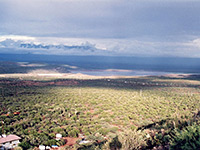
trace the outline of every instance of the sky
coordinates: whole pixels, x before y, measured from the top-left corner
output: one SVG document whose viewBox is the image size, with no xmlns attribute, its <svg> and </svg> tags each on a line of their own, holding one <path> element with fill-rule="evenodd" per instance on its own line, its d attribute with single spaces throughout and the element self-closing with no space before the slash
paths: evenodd
<svg viewBox="0 0 200 150">
<path fill-rule="evenodd" d="M 150 56 L 195 57 L 200 58 L 200 0 L 0 0 L 0 53 L 3 52 L 15 53 L 19 48 L 12 45 L 10 49 L 5 50 L 5 45 L 2 46 L 1 42 L 7 39 L 11 39 L 15 42 L 33 43 L 46 45 L 50 44 L 60 45 L 58 44 L 71 45 L 82 45 L 86 43 L 92 44 L 94 49 L 93 53 L 98 52 L 99 55 L 104 55 L 145 56 Z M 91 55 L 92 52 L 77 50 L 59 50 L 51 49 L 45 52 L 45 53 L 61 55 L 64 54 L 87 55 Z M 36 51 L 32 49 L 26 49 L 25 52 L 44 54 L 44 50 L 40 49 Z"/>
</svg>

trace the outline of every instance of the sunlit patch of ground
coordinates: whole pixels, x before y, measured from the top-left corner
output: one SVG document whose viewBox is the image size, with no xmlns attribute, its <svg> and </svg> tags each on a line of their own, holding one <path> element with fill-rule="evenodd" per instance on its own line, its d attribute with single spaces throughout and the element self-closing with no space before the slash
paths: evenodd
<svg viewBox="0 0 200 150">
<path fill-rule="evenodd" d="M 118 69 L 107 69 L 104 71 L 113 72 L 132 72 L 134 70 L 130 70 Z"/>
<path fill-rule="evenodd" d="M 34 63 L 22 62 L 18 62 L 19 66 L 24 67 L 40 67 L 47 66 L 47 64 L 38 63 Z"/>
<path fill-rule="evenodd" d="M 62 66 L 67 67 L 71 69 L 78 69 L 78 67 L 77 66 L 73 66 L 65 64 L 65 65 Z"/>
<path fill-rule="evenodd" d="M 129 78 L 134 76 L 104 76 L 89 75 L 81 73 L 61 73 L 56 70 L 52 69 L 54 70 L 37 69 L 35 70 L 30 71 L 27 73 L 22 73 L 6 74 L 0 74 L 0 77 L 3 78 L 24 78 L 35 77 L 52 78 L 57 78 L 74 79 L 96 79 L 113 78 L 111 79 L 120 78 Z"/>
</svg>

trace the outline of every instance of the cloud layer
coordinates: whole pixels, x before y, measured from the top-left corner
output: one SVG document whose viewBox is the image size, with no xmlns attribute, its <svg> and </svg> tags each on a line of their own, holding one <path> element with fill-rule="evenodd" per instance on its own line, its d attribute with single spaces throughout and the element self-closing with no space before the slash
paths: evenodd
<svg viewBox="0 0 200 150">
<path fill-rule="evenodd" d="M 72 38 L 42 37 L 38 37 L 18 36 L 11 35 L 7 36 L 0 36 L 0 53 L 25 53 L 40 54 L 63 55 L 99 55 L 130 56 L 135 56 L 170 57 L 200 57 L 200 38 L 195 39 L 181 42 L 171 42 L 145 41 L 143 40 L 141 41 L 133 39 L 96 39 L 76 38 Z"/>
<path fill-rule="evenodd" d="M 0 28 L 2 33 L 19 35 L 40 36 L 54 36 L 88 38 L 123 38 L 154 37 L 165 38 L 172 35 L 187 35 L 200 34 L 199 18 L 200 8 L 200 1 L 174 0 L 176 1 L 168 0 L 163 1 L 155 0 L 131 0 L 133 1 L 125 0 L 126 1 L 118 0 L 96 0 L 98 1 L 90 0 L 86 0 L 82 1 L 78 0 L 73 1 L 71 0 L 20 0 L 0 0 Z"/>
<path fill-rule="evenodd" d="M 88 42 L 95 45 L 95 53 L 103 55 L 125 55 L 148 56 L 167 56 L 190 57 L 200 57 L 200 49 L 199 45 L 200 33 L 200 1 L 194 0 L 166 0 L 164 1 L 158 0 L 87 0 L 5 0 L 0 0 L 0 35 L 2 40 L 11 39 L 16 42 L 22 41 L 28 43 L 34 42 L 34 44 L 53 45 L 81 46 L 81 44 Z M 58 51 L 48 50 L 48 54 L 68 54 L 69 50 L 63 49 Z M 88 55 L 90 53 L 80 50 L 73 49 L 71 53 L 83 55 L 84 54 Z M 37 53 L 45 53 L 41 49 L 37 49 Z M 5 49 L 1 48 L 0 52 L 5 52 Z M 28 48 L 22 48 L 23 52 L 24 50 L 28 51 Z M 33 54 L 33 49 L 29 49 Z"/>
</svg>

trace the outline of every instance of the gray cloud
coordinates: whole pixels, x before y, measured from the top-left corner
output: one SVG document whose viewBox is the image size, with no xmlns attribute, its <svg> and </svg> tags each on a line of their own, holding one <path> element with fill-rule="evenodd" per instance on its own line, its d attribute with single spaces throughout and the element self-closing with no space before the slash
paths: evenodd
<svg viewBox="0 0 200 150">
<path fill-rule="evenodd" d="M 199 34 L 200 25 L 199 24 L 200 2 L 196 1 L 170 1 L 166 0 L 165 2 L 153 0 L 145 1 L 123 1 L 119 0 L 101 1 L 97 1 L 87 0 L 83 1 L 57 0 L 59 1 L 51 0 L 45 0 L 41 1 L 37 0 L 5 0 L 7 1 L 0 0 L 0 9 L 4 15 L 0 16 L 1 27 L 5 28 L 8 33 L 41 36 L 49 36 L 80 37 L 103 38 L 124 38 L 150 36 L 164 36 L 186 34 Z"/>
<path fill-rule="evenodd" d="M 176 55 L 184 56 L 180 49 L 186 53 L 184 54 L 193 55 L 186 52 L 190 51 L 196 53 L 193 49 L 197 50 L 200 48 L 183 43 L 188 43 L 200 37 L 200 1 L 194 0 L 167 0 L 163 1 L 159 0 L 97 0 L 18 0 L 0 0 L 0 35 L 23 35 L 37 37 L 56 37 L 75 38 L 88 39 L 99 39 L 99 41 L 94 41 L 95 44 L 102 46 L 109 51 L 125 54 L 140 55 L 167 55 L 178 56 Z"/>
</svg>

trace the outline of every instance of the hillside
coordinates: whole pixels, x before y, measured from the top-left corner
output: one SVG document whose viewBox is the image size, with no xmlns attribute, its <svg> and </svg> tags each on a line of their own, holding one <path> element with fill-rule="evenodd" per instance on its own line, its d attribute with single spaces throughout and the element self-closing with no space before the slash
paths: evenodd
<svg viewBox="0 0 200 150">
<path fill-rule="evenodd" d="M 31 80 L 27 78 L 1 78 L 0 83 L 0 90 L 1 95 L 0 99 L 1 109 L 1 118 L 4 122 L 4 130 L 6 134 L 10 133 L 19 135 L 27 145 L 32 148 L 41 144 L 50 146 L 51 144 L 63 145 L 66 141 L 55 141 L 55 134 L 60 133 L 66 137 L 72 137 L 76 138 L 82 134 L 90 143 L 84 146 L 79 144 L 74 145 L 74 148 L 84 149 L 99 147 L 106 149 L 106 147 L 114 148 L 118 145 L 124 149 L 130 145 L 126 142 L 137 138 L 138 142 L 131 146 L 138 146 L 138 149 L 151 149 L 155 147 L 169 148 L 173 143 L 172 139 L 174 139 L 175 129 L 182 129 L 195 123 L 199 123 L 199 112 L 200 102 L 199 104 L 200 92 L 199 88 L 200 84 L 198 76 L 170 76 L 153 77 L 142 77 L 122 78 L 114 79 L 110 78 L 96 79 L 42 79 Z M 13 115 L 14 112 L 19 112 L 19 114 Z M 2 135 L 2 127 L 0 131 Z"/>
</svg>

